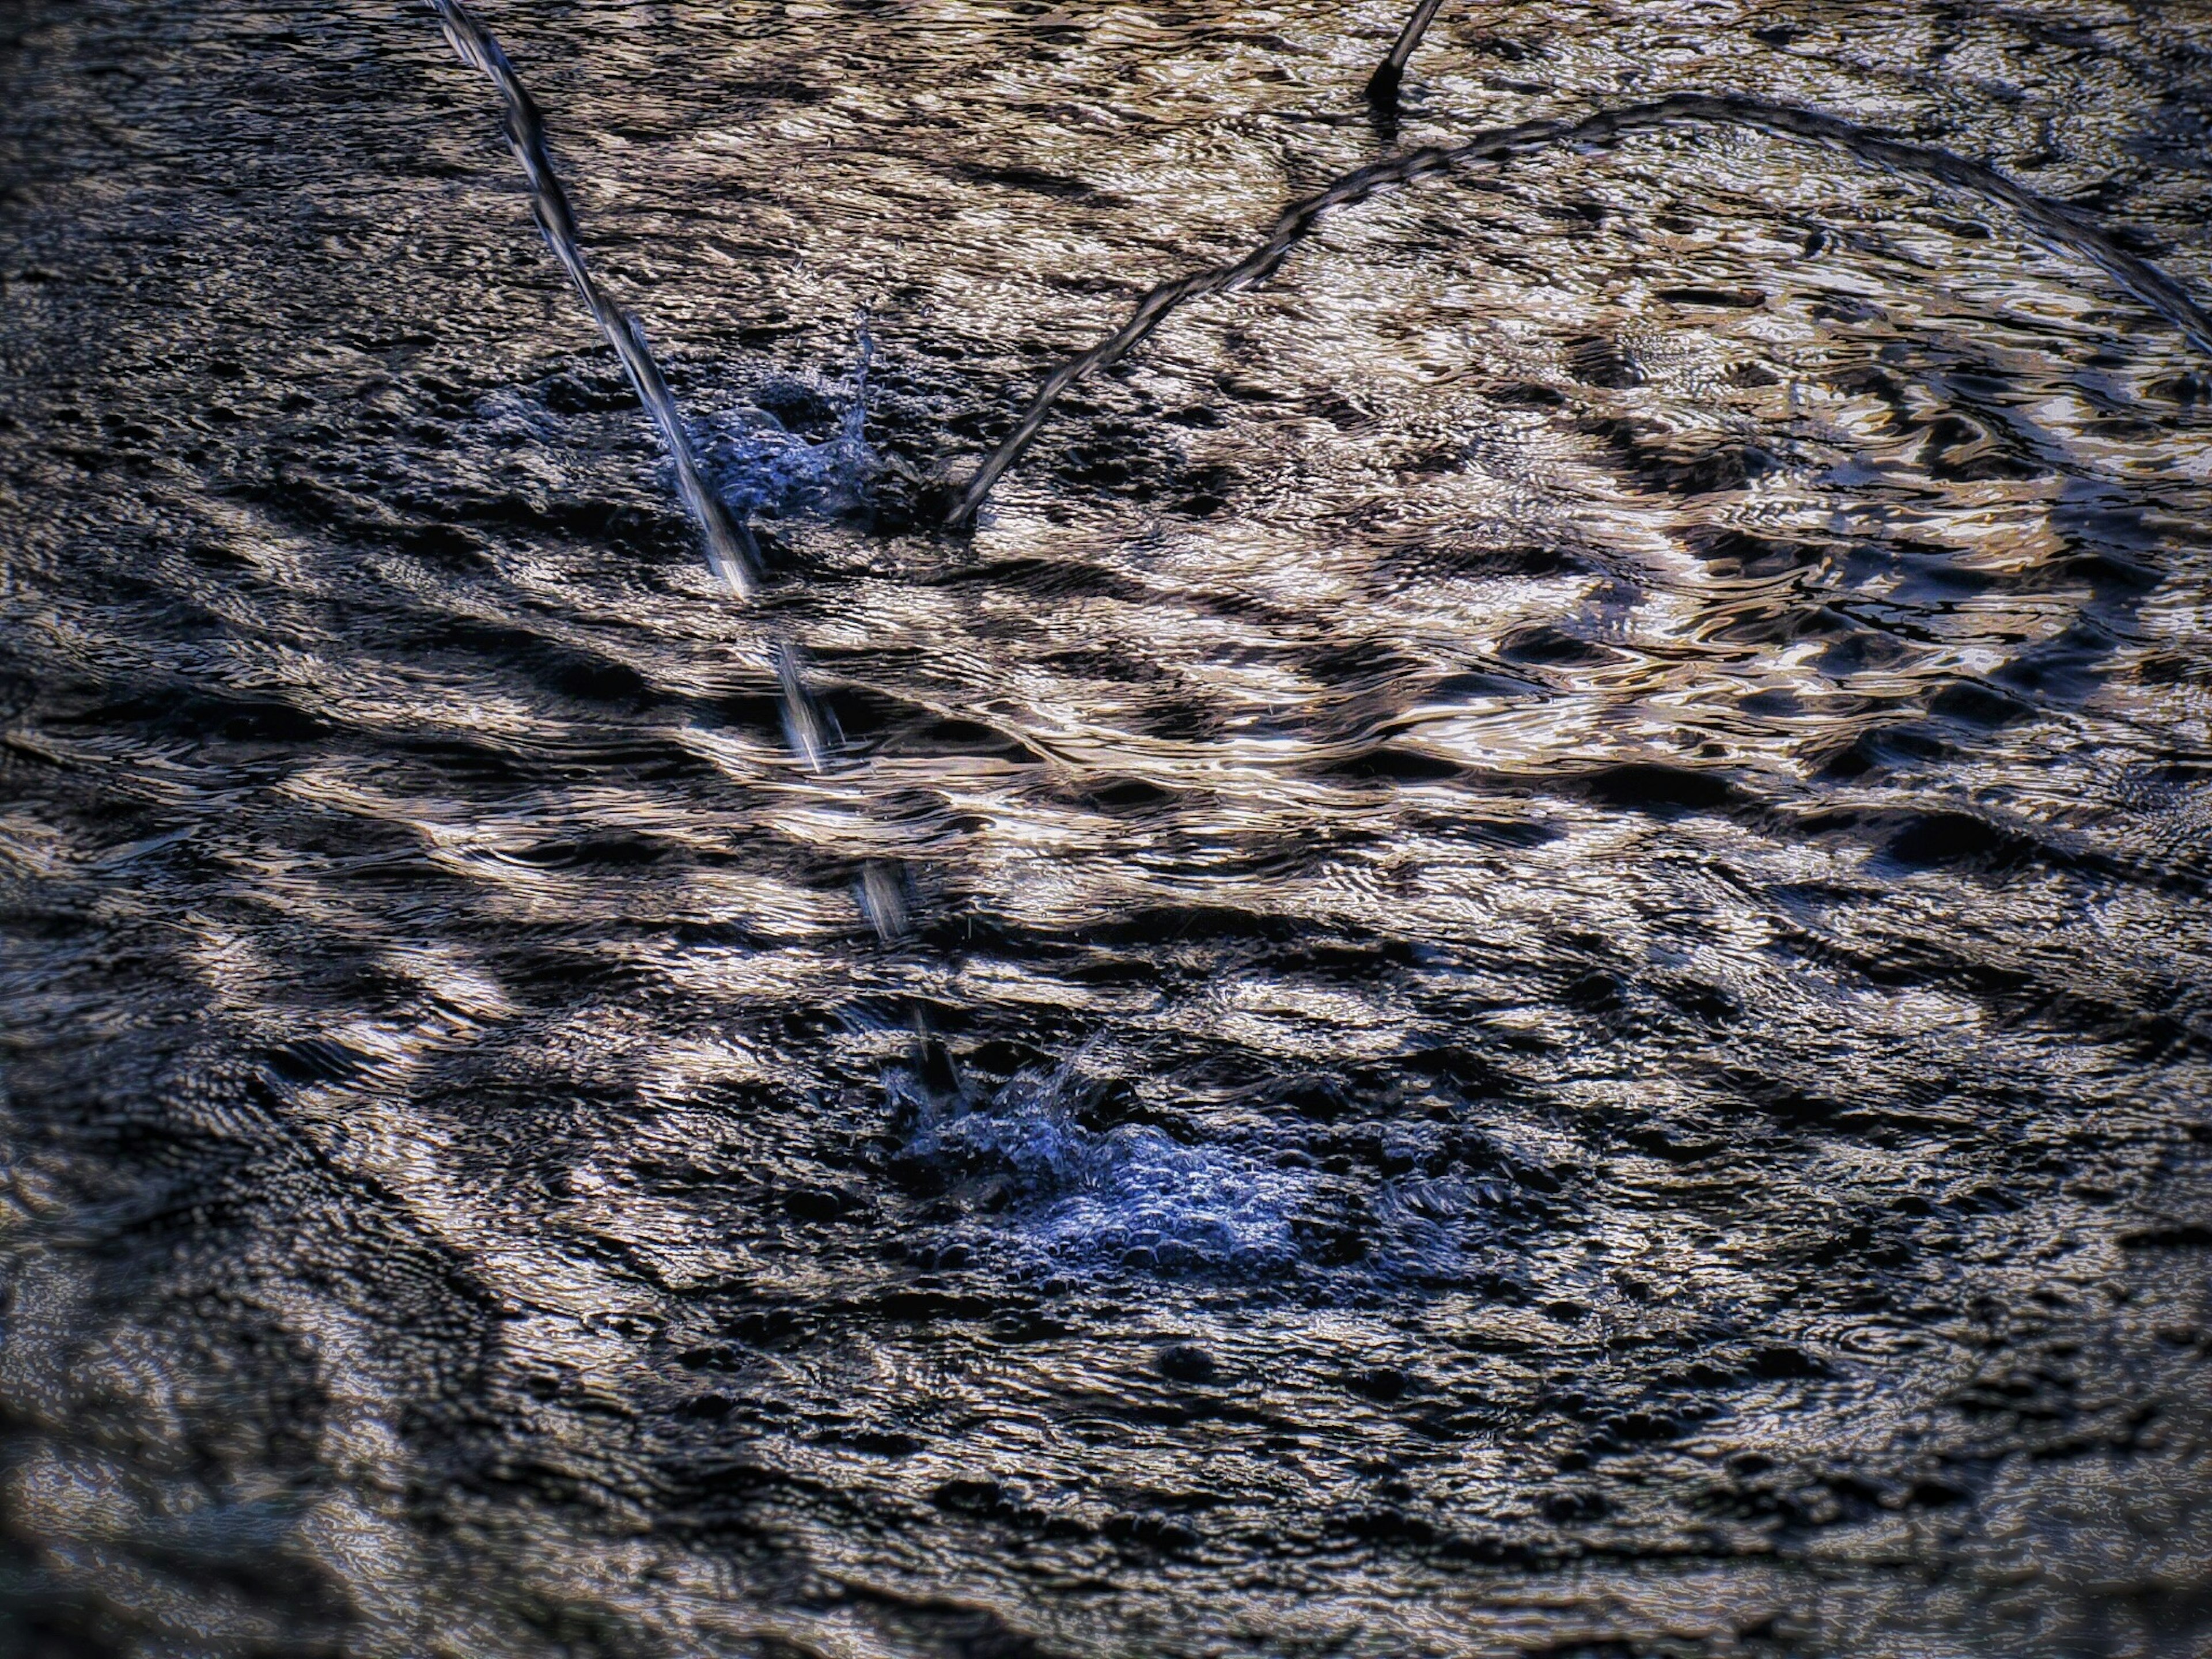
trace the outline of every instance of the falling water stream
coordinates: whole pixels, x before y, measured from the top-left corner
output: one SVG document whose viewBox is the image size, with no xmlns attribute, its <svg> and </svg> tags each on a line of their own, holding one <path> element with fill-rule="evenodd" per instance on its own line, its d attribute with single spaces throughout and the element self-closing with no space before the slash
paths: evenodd
<svg viewBox="0 0 2212 1659">
<path fill-rule="evenodd" d="M 8 16 L 0 156 L 0 1653 L 672 1659 L 2199 1659 L 2212 1642 L 2212 15 L 2193 5 L 1473 4 L 1437 8 L 1394 97 L 1365 95 L 1407 7 L 455 0 L 362 7 L 28 0 Z"/>
</svg>

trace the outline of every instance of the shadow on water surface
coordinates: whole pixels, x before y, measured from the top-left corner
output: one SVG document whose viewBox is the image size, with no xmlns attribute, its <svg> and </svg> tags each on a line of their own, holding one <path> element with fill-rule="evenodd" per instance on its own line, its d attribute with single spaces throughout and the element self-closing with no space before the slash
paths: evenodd
<svg viewBox="0 0 2212 1659">
<path fill-rule="evenodd" d="M 2206 1638 L 2207 854 L 2212 848 L 2206 373 L 2136 262 L 2205 293 L 2203 44 L 2160 13 L 1503 5 L 1440 11 L 1397 96 L 1395 143 L 1462 162 L 1297 224 L 1268 282 L 1222 292 L 1269 213 L 1376 164 L 1362 84 L 1405 20 L 1395 7 L 762 10 L 599 3 L 484 12 L 546 112 L 519 148 L 564 181 L 547 259 L 490 96 L 419 9 L 33 7 L 8 62 L 7 562 L 0 647 L 1 1262 L 0 1639 L 34 1654 L 1156 1655 L 2189 1656 Z M 963 538 L 934 527 L 1019 398 L 1189 270 L 1210 270 L 1132 354 L 1069 386 Z M 763 577 L 748 605 L 698 556 L 725 506 L 747 512 Z"/>
</svg>

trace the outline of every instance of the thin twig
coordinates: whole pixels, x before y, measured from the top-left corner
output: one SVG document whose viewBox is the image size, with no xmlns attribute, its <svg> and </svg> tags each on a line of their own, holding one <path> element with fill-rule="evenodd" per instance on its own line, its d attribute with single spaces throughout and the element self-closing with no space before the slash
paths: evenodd
<svg viewBox="0 0 2212 1659">
<path fill-rule="evenodd" d="M 530 185 L 533 212 L 547 242 L 630 379 L 676 469 L 679 495 L 703 534 L 709 567 L 736 595 L 750 599 L 759 590 L 759 560 L 757 544 L 748 528 L 733 516 L 704 483 L 684 422 L 636 319 L 613 302 L 601 289 L 585 263 L 571 207 L 549 155 L 544 119 L 499 45 L 459 0 L 430 0 L 458 56 L 490 78 L 501 96 L 504 131 Z"/>
<path fill-rule="evenodd" d="M 1390 51 L 1376 70 L 1365 88 L 1368 100 L 1380 109 L 1395 109 L 1405 70 L 1440 6 L 1442 0 L 1419 0 Z"/>
<path fill-rule="evenodd" d="M 1426 148 L 1367 165 L 1283 212 L 1265 243 L 1241 259 L 1162 284 L 1147 293 L 1127 323 L 1111 337 L 1053 372 L 1019 422 L 978 470 L 946 518 L 955 526 L 969 519 L 998 479 L 1030 444 L 1066 387 L 1121 357 L 1154 331 L 1176 308 L 1191 299 L 1234 289 L 1266 278 L 1326 211 L 1427 175 L 1484 161 L 1502 161 L 1555 145 L 1602 144 L 1632 131 L 1700 123 L 1728 124 L 1824 145 L 1897 171 L 1925 177 L 2002 202 L 2017 212 L 2047 241 L 2090 259 L 2134 297 L 2173 322 L 2192 345 L 2212 356 L 2212 319 L 2181 287 L 2094 226 L 1990 167 L 1942 150 L 1893 140 L 1818 112 L 1729 95 L 1682 94 L 1589 116 L 1579 122 L 1540 121 L 1486 131 L 1450 149 Z"/>
</svg>

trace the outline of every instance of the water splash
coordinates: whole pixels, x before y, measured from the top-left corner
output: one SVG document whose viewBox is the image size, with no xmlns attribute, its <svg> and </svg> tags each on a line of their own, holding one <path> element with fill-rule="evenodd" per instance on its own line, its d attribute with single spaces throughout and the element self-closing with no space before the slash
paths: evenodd
<svg viewBox="0 0 2212 1659">
<path fill-rule="evenodd" d="M 833 516 L 854 513 L 869 506 L 872 484 L 884 465 L 866 436 L 869 374 L 876 343 L 863 323 L 853 374 L 835 380 L 813 374 L 770 377 L 753 390 L 750 403 L 704 422 L 703 462 L 720 495 L 742 514 L 809 513 Z"/>
<path fill-rule="evenodd" d="M 1184 1145 L 1148 1123 L 1087 1127 L 1082 1117 L 1103 1089 L 1082 1054 L 1050 1073 L 1027 1072 L 1012 1079 L 988 1102 L 940 1098 L 902 1073 L 892 1079 L 892 1093 L 915 1120 L 907 1154 L 919 1164 L 988 1191 L 992 1214 L 985 1225 L 963 1227 L 925 1247 L 937 1261 L 973 1237 L 1021 1270 L 1041 1273 L 1121 1268 L 1149 1273 L 1279 1276 L 1296 1269 L 1302 1258 L 1292 1217 L 1312 1199 L 1312 1181 L 1295 1169 L 1279 1166 L 1265 1146 Z"/>
</svg>

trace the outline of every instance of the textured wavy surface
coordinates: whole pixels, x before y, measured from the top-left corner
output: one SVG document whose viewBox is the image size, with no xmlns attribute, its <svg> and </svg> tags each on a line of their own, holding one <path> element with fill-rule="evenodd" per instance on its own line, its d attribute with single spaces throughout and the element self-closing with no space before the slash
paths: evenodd
<svg viewBox="0 0 2212 1659">
<path fill-rule="evenodd" d="M 2212 416 L 2203 361 L 2161 313 L 2020 207 L 1736 123 L 1673 122 L 1426 178 L 1322 217 L 1265 283 L 1190 299 L 1126 359 L 1071 388 L 963 537 L 935 521 L 1034 390 L 1168 281 L 1242 259 L 1281 211 L 1383 156 L 1722 93 L 1805 110 L 2015 179 L 2198 295 L 2212 293 L 2205 32 L 2180 9 L 1487 5 L 1439 12 L 1383 131 L 1360 94 L 1404 8 L 487 3 L 610 311 L 641 314 L 705 489 L 757 528 L 763 579 L 750 606 L 719 580 L 633 384 L 541 236 L 492 91 L 419 6 L 34 4 L 10 23 L 0 377 L 0 1644 L 33 1655 L 1437 1656 L 2198 1656 L 2211 1629 L 2206 1249 L 2210 1239 Z M 842 746 L 817 771 L 788 716 L 801 652 Z"/>
<path fill-rule="evenodd" d="M 1554 146 L 1586 149 L 1627 134 L 1692 125 L 1723 124 L 1827 145 L 1869 163 L 1949 185 L 2014 210 L 2039 236 L 2097 264 L 2124 289 L 2172 322 L 2191 345 L 2212 356 L 2212 322 L 2183 289 L 2094 226 L 2022 189 L 2001 173 L 1930 147 L 1899 143 L 1823 113 L 1738 97 L 1680 94 L 1653 102 L 1602 110 L 1576 122 L 1534 122 L 1482 133 L 1449 148 L 1427 147 L 1369 163 L 1283 213 L 1267 240 L 1241 259 L 1165 283 L 1149 292 L 1121 329 L 1049 375 L 1023 419 L 976 471 L 947 520 L 955 526 L 970 520 L 996 480 L 1033 441 L 1066 388 L 1118 361 L 1190 300 L 1233 291 L 1274 274 L 1289 252 L 1332 210 L 1359 204 L 1373 195 L 1477 161 L 1499 162 Z M 1417 40 L 1425 7 L 1414 16 L 1398 44 Z"/>
</svg>

